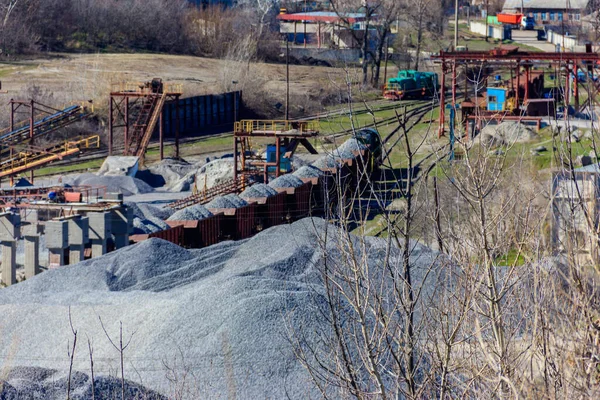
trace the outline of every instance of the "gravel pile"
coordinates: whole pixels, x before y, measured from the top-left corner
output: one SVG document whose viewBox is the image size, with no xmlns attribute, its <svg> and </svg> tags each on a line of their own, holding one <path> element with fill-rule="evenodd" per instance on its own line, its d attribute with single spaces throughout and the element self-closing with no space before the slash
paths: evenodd
<svg viewBox="0 0 600 400">
<path fill-rule="evenodd" d="M 154 189 L 144 181 L 130 176 L 100 176 L 89 173 L 85 173 L 77 176 L 66 178 L 68 184 L 75 186 L 81 185 L 102 186 L 106 187 L 107 192 L 121 193 L 125 196 L 140 194 L 151 193 Z"/>
<path fill-rule="evenodd" d="M 98 170 L 97 175 L 104 176 L 135 176 L 138 170 L 139 162 L 139 158 L 135 156 L 110 156 L 105 159 L 100 169 Z"/>
<path fill-rule="evenodd" d="M 4 399 L 51 400 L 65 400 L 67 391 L 68 374 L 57 370 L 31 367 L 17 367 L 4 372 L 0 382 L 0 398 Z M 71 377 L 70 398 L 74 400 L 84 400 L 93 398 L 100 399 L 107 399 L 120 398 L 122 387 L 120 379 L 108 376 L 94 377 L 94 396 L 92 396 L 92 387 L 90 378 L 86 373 L 76 372 Z M 125 380 L 125 395 L 127 399 L 167 400 L 166 397 L 131 381 Z"/>
<path fill-rule="evenodd" d="M 268 185 L 263 183 L 255 183 L 240 194 L 240 197 L 244 199 L 257 198 L 271 197 L 276 195 L 279 193 Z"/>
<path fill-rule="evenodd" d="M 69 323 L 69 313 L 79 338 L 73 369 L 85 373 L 90 370 L 86 341 L 88 337 L 94 347 L 94 367 L 97 378 L 119 372 L 119 354 L 109 342 L 99 322 L 100 316 L 110 337 L 117 341 L 121 321 L 124 340 L 132 339 L 124 354 L 126 379 L 143 384 L 170 398 L 177 398 L 170 376 L 195 371 L 182 392 L 185 399 L 212 398 L 319 398 L 319 391 L 312 384 L 304 366 L 297 360 L 290 343 L 290 329 L 301 330 L 302 341 L 319 351 L 327 351 L 317 334 L 330 328 L 320 317 L 325 299 L 322 278 L 323 252 L 318 243 L 326 229 L 330 238 L 341 237 L 333 226 L 320 219 L 305 219 L 289 225 L 282 225 L 264 230 L 250 239 L 224 242 L 200 250 L 187 250 L 160 239 L 151 239 L 85 262 L 48 271 L 22 283 L 0 290 L 0 357 L 5 369 L 16 365 L 60 370 L 64 375 L 69 365 L 65 347 L 73 339 Z M 415 285 L 424 274 L 437 255 L 414 242 L 413 260 Z M 372 262 L 381 262 L 381 256 L 391 251 L 401 261 L 401 249 L 389 249 L 385 240 L 367 237 L 366 253 Z M 328 258 L 339 260 L 338 243 L 327 244 L 326 253 Z M 437 285 L 432 282 L 422 296 L 428 298 Z M 32 379 L 26 376 L 34 384 L 45 379 Z M 429 280 L 438 274 L 429 274 Z"/>
<path fill-rule="evenodd" d="M 245 200 L 238 196 L 234 194 L 229 194 L 225 196 L 221 196 L 217 197 L 204 206 L 209 209 L 232 208 L 239 208 L 247 205 L 248 204 Z"/>
<path fill-rule="evenodd" d="M 170 221 L 184 221 L 201 220 L 213 216 L 213 215 L 205 206 L 197 204 L 198 205 L 193 205 L 177 211 L 167 219 Z"/>
<path fill-rule="evenodd" d="M 352 159 L 356 158 L 354 152 L 364 150 L 368 147 L 354 138 L 351 138 L 346 141 L 333 152 L 334 156 L 338 157 L 342 159 Z"/>
<path fill-rule="evenodd" d="M 173 210 L 166 207 L 162 208 L 150 204 L 131 202 L 123 202 L 127 207 L 132 209 L 134 217 L 145 219 L 150 218 L 157 218 L 163 220 L 169 218 L 173 214 Z"/>
<path fill-rule="evenodd" d="M 233 158 L 225 158 L 211 161 L 203 166 L 197 171 L 195 179 L 198 189 L 202 190 L 204 187 L 211 188 L 219 184 L 227 181 L 233 179 Z"/>
<path fill-rule="evenodd" d="M 530 128 L 518 122 L 503 122 L 497 125 L 488 125 L 484 127 L 474 141 L 480 141 L 482 144 L 491 146 L 508 145 L 515 143 L 522 143 L 529 142 L 538 138 L 538 135 Z"/>
<path fill-rule="evenodd" d="M 316 178 L 321 176 L 325 173 L 323 171 L 315 166 L 311 165 L 306 165 L 301 167 L 292 174 L 300 179 L 305 178 Z"/>
<path fill-rule="evenodd" d="M 148 234 L 157 232 L 165 230 L 170 228 L 168 224 L 161 219 L 153 217 L 145 218 L 133 217 L 133 234 Z"/>
<path fill-rule="evenodd" d="M 143 180 L 153 187 L 160 187 L 172 192 L 190 191 L 193 184 L 196 172 L 198 171 L 198 164 L 191 164 L 186 161 L 182 160 L 167 158 L 151 166 L 147 169 L 138 172 L 136 177 Z"/>
<path fill-rule="evenodd" d="M 312 165 L 317 168 L 323 170 L 323 169 L 336 168 L 340 166 L 340 162 L 331 154 L 328 154 L 321 157 L 315 161 Z"/>
<path fill-rule="evenodd" d="M 291 174 L 287 174 L 279 177 L 269 183 L 269 186 L 273 188 L 284 188 L 299 187 L 305 183 L 297 177 Z"/>
</svg>

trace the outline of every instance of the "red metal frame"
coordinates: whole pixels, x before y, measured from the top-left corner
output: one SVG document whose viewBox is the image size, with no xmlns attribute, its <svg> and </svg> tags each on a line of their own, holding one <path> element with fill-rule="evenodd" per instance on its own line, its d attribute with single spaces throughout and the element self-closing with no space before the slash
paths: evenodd
<svg viewBox="0 0 600 400">
<path fill-rule="evenodd" d="M 442 74 L 441 79 L 440 102 L 440 115 L 438 137 L 443 136 L 445 131 L 445 111 L 444 107 L 445 97 L 445 76 L 448 72 L 447 62 L 452 62 L 452 87 L 453 105 L 455 101 L 456 63 L 464 64 L 479 63 L 502 65 L 516 69 L 516 81 L 517 85 L 516 96 L 516 105 L 519 110 L 519 97 L 518 90 L 520 83 L 520 67 L 524 65 L 527 83 L 531 75 L 530 67 L 534 61 L 549 61 L 558 65 L 565 66 L 569 72 L 574 72 L 574 83 L 573 94 L 577 107 L 579 103 L 579 94 L 577 88 L 578 81 L 577 72 L 579 64 L 592 62 L 600 67 L 600 54 L 588 52 L 558 53 L 532 52 L 519 52 L 517 46 L 501 46 L 490 51 L 441 52 L 437 55 L 432 55 L 431 58 L 441 63 Z M 570 104 L 570 82 L 568 72 L 565 81 L 565 104 Z M 524 102 L 529 98 L 528 83 L 525 90 Z"/>
<path fill-rule="evenodd" d="M 131 118 L 131 108 L 142 105 L 157 94 L 147 90 L 134 91 L 125 89 L 111 91 L 109 103 L 109 141 L 108 145 L 109 155 L 113 155 L 114 149 L 114 137 L 115 129 L 123 128 L 124 134 L 124 148 L 127 149 L 130 144 L 130 137 L 132 126 L 132 122 L 135 123 Z M 174 101 L 176 105 L 175 138 L 175 158 L 179 158 L 179 99 L 182 94 L 180 90 L 174 91 L 169 91 L 165 88 L 165 103 Z M 161 110 L 158 126 L 159 132 L 160 159 L 164 159 L 164 122 Z"/>
</svg>

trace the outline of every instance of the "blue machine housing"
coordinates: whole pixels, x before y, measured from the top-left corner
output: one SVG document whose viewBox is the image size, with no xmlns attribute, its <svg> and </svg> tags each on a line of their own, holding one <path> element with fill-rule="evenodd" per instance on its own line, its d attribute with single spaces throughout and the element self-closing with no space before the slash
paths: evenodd
<svg viewBox="0 0 600 400">
<path fill-rule="evenodd" d="M 505 111 L 506 109 L 507 92 L 508 90 L 504 88 L 496 88 L 489 87 L 487 90 L 487 111 Z"/>
<path fill-rule="evenodd" d="M 280 150 L 280 172 L 286 173 L 291 172 L 291 163 L 289 158 L 284 157 L 284 155 L 287 151 L 285 147 L 281 145 Z M 276 162 L 276 145 L 267 145 L 267 162 L 272 163 Z M 275 167 L 268 167 L 269 172 L 275 172 Z"/>
</svg>

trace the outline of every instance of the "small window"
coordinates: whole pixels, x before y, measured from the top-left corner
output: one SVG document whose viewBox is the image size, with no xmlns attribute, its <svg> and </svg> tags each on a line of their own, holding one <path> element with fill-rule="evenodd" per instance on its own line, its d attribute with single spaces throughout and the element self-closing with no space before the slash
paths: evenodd
<svg viewBox="0 0 600 400">
<path fill-rule="evenodd" d="M 488 96 L 488 103 L 496 103 L 497 101 L 497 96 Z"/>
<path fill-rule="evenodd" d="M 581 15 L 579 14 L 575 14 L 575 20 L 578 21 L 580 20 Z"/>
<path fill-rule="evenodd" d="M 557 15 L 558 21 L 562 21 L 563 19 L 563 14 L 562 12 L 558 12 Z"/>
<path fill-rule="evenodd" d="M 550 12 L 550 21 L 554 21 L 555 20 L 555 16 L 554 12 Z"/>
<path fill-rule="evenodd" d="M 546 13 L 544 12 L 541 13 L 541 18 L 542 20 L 546 20 L 547 16 L 546 18 Z"/>
<path fill-rule="evenodd" d="M 570 13 L 568 15 L 568 19 L 570 20 L 574 20 L 574 14 Z"/>
</svg>

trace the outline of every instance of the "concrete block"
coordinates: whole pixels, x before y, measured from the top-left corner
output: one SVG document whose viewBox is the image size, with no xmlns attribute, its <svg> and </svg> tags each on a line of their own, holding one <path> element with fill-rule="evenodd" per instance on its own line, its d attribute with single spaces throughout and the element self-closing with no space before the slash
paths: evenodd
<svg viewBox="0 0 600 400">
<path fill-rule="evenodd" d="M 1 243 L 2 253 L 1 259 L 2 267 L 2 282 L 7 286 L 11 285 L 16 283 L 16 241 L 4 241 Z"/>
<path fill-rule="evenodd" d="M 46 222 L 45 228 L 46 244 L 47 249 L 63 249 L 68 247 L 68 238 L 69 240 L 68 228 L 69 226 L 68 221 L 62 220 L 54 220 Z"/>
<path fill-rule="evenodd" d="M 40 273 L 39 252 L 39 236 L 29 235 L 24 236 L 25 252 L 25 262 L 24 260 L 25 276 L 27 280 L 34 276 Z"/>
<path fill-rule="evenodd" d="M 49 259 L 48 268 L 50 269 L 59 267 L 65 265 L 65 249 L 63 248 L 50 248 L 48 249 L 49 255 Z"/>
<path fill-rule="evenodd" d="M 0 213 L 0 241 L 14 241 L 20 237 L 20 215 L 11 213 Z"/>
<path fill-rule="evenodd" d="M 111 233 L 116 236 L 121 235 L 128 235 L 133 229 L 133 210 L 124 206 L 111 210 L 110 214 L 111 216 Z"/>
<path fill-rule="evenodd" d="M 106 240 L 110 236 L 111 232 L 111 213 L 107 212 L 99 212 L 97 213 L 88 213 L 87 215 L 89 219 L 89 240 Z"/>
<path fill-rule="evenodd" d="M 39 213 L 37 209 L 26 209 L 25 214 L 24 220 L 25 220 L 29 222 L 38 222 L 39 220 Z"/>
<path fill-rule="evenodd" d="M 102 240 L 98 239 L 91 239 L 92 258 L 93 258 L 99 257 L 107 253 L 107 241 L 106 239 Z"/>
<path fill-rule="evenodd" d="M 118 201 L 122 202 L 123 200 L 123 194 L 121 193 L 106 193 L 103 198 L 105 200 L 114 201 Z"/>
<path fill-rule="evenodd" d="M 84 260 L 84 245 L 82 244 L 76 245 L 72 244 L 70 245 L 69 260 L 69 264 L 71 265 L 76 264 Z"/>
<path fill-rule="evenodd" d="M 23 237 L 27 237 L 38 236 L 44 233 L 44 226 L 40 224 L 36 223 L 28 223 L 30 224 L 22 225 L 21 228 L 21 233 Z"/>
<path fill-rule="evenodd" d="M 84 217 L 78 216 L 68 220 L 68 242 L 70 246 L 77 245 L 81 245 L 86 244 L 89 240 L 89 217 Z"/>
</svg>

